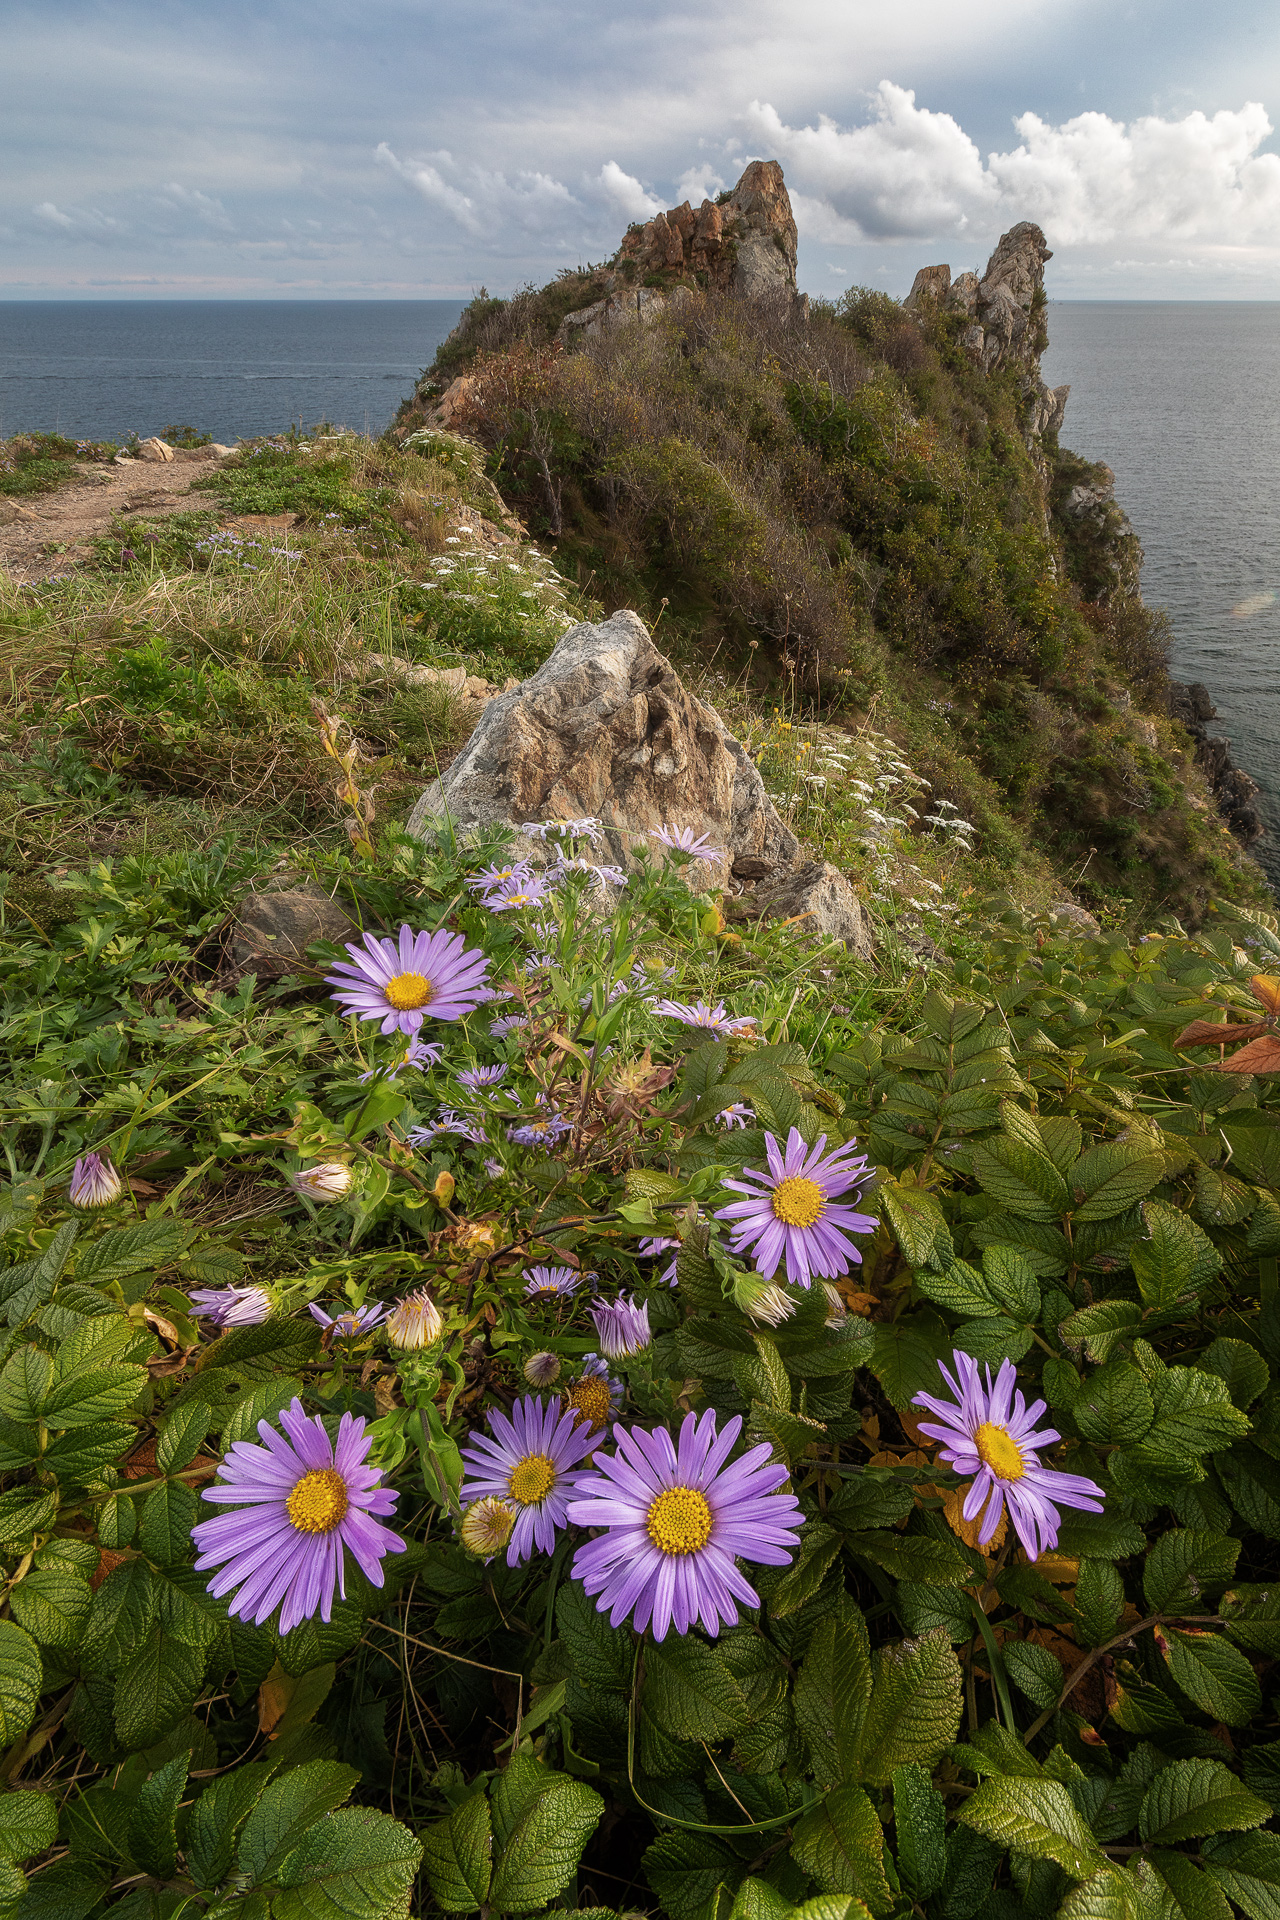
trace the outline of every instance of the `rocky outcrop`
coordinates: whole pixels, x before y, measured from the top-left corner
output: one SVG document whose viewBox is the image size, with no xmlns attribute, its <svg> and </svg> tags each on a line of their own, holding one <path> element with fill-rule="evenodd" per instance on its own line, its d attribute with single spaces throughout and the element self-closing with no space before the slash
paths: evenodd
<svg viewBox="0 0 1280 1920">
<path fill-rule="evenodd" d="M 1231 760 L 1229 740 L 1208 734 L 1207 723 L 1218 716 L 1208 689 L 1201 683 L 1170 682 L 1170 714 L 1182 724 L 1194 743 L 1196 762 L 1205 775 L 1218 808 L 1232 834 L 1247 848 L 1256 842 L 1266 829 L 1261 815 L 1253 803 L 1260 789 L 1257 783 Z"/>
<path fill-rule="evenodd" d="M 692 290 L 680 283 L 665 291 L 646 286 L 613 291 L 604 299 L 565 316 L 557 331 L 556 340 L 563 347 L 582 339 L 593 338 L 617 328 L 651 321 L 693 298 Z"/>
<path fill-rule="evenodd" d="M 714 202 L 706 198 L 696 210 L 687 201 L 629 230 L 614 262 L 623 278 L 633 281 L 657 274 L 685 276 L 698 285 L 735 291 L 748 297 L 796 291 L 797 231 L 780 164 L 773 161 L 752 161 L 731 193 Z"/>
<path fill-rule="evenodd" d="M 634 865 L 634 844 L 653 827 L 689 828 L 723 851 L 707 870 L 720 884 L 728 884 L 735 861 L 755 861 L 769 875 L 795 860 L 799 844 L 779 818 L 748 755 L 713 710 L 689 693 L 636 614 L 623 610 L 600 625 L 580 624 L 564 635 L 542 668 L 516 688 L 489 700 L 470 742 L 442 776 L 427 789 L 407 821 L 408 832 L 420 834 L 447 815 L 460 828 L 594 816 L 603 823 L 613 860 L 623 868 Z"/>
<path fill-rule="evenodd" d="M 1069 385 L 1049 389 L 1040 378 L 1040 357 L 1048 343 L 1045 323 L 1044 266 L 1053 257 L 1041 229 L 1032 222 L 1021 222 L 1002 235 L 981 278 L 968 271 L 951 280 L 948 265 L 920 268 L 904 304 L 911 312 L 942 304 L 970 320 L 961 339 L 967 353 L 987 375 L 1010 367 L 1021 373 L 1029 405 L 1027 433 L 1036 442 L 1046 433 L 1056 434 L 1062 425 Z"/>
<path fill-rule="evenodd" d="M 1065 455 L 1060 462 L 1054 490 L 1057 514 L 1068 545 L 1071 570 L 1085 599 L 1106 607 L 1126 597 L 1138 597 L 1143 553 L 1138 535 L 1114 496 L 1115 474 L 1104 463 L 1085 464 Z M 1074 480 L 1064 498 L 1060 489 L 1069 480 Z"/>
<path fill-rule="evenodd" d="M 849 882 L 837 868 L 824 860 L 809 860 L 794 867 L 774 879 L 761 881 L 744 901 L 742 917 L 763 918 L 794 924 L 798 931 L 838 942 L 861 957 L 871 957 L 873 942 L 858 898 Z"/>
</svg>

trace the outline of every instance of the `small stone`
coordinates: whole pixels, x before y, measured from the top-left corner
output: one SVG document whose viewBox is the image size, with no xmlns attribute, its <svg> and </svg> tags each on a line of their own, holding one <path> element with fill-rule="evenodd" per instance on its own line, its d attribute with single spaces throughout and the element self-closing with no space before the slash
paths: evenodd
<svg viewBox="0 0 1280 1920">
<path fill-rule="evenodd" d="M 322 890 L 303 888 L 250 894 L 241 905 L 238 920 L 231 933 L 232 958 L 243 967 L 255 960 L 268 958 L 286 962 L 304 959 L 307 946 L 321 939 L 339 944 L 359 932 L 351 916 Z"/>
<path fill-rule="evenodd" d="M 140 460 L 156 463 L 167 463 L 175 460 L 175 450 L 157 437 L 152 436 L 139 445 L 137 456 Z"/>
<path fill-rule="evenodd" d="M 810 860 L 794 867 L 777 879 L 759 885 L 744 903 L 753 915 L 797 923 L 797 930 L 840 942 L 860 957 L 869 958 L 874 948 L 857 895 L 844 875 L 828 861 Z"/>
</svg>

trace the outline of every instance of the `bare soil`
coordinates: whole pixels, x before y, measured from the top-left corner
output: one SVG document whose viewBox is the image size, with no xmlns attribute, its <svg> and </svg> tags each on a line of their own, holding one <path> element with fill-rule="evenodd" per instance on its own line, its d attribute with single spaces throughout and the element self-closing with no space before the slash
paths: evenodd
<svg viewBox="0 0 1280 1920">
<path fill-rule="evenodd" d="M 70 573 L 92 558 L 91 539 L 105 533 L 114 517 L 135 512 L 151 520 L 177 512 L 211 508 L 215 504 L 208 492 L 191 497 L 192 483 L 216 470 L 223 457 L 199 448 L 178 452 L 173 462 L 121 461 L 100 469 L 82 468 L 80 478 L 51 494 L 15 500 L 0 497 L 0 566 L 20 583 L 34 583 Z"/>
</svg>

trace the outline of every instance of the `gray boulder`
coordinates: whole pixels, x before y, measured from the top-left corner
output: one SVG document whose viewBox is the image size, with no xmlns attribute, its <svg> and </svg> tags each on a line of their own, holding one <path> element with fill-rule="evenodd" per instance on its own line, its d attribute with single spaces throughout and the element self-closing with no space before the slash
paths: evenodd
<svg viewBox="0 0 1280 1920">
<path fill-rule="evenodd" d="M 248 970 L 255 961 L 271 961 L 283 972 L 291 963 L 303 960 L 307 946 L 320 939 L 340 944 L 360 932 L 350 915 L 320 889 L 301 888 L 250 894 L 242 903 L 231 937 L 231 951 L 234 962 Z"/>
<path fill-rule="evenodd" d="M 798 930 L 843 943 L 849 950 L 867 959 L 873 951 L 872 940 L 857 896 L 845 876 L 829 862 L 814 859 L 795 866 L 776 879 L 759 883 L 744 903 L 750 915 L 796 923 Z"/>
<path fill-rule="evenodd" d="M 735 862 L 759 862 L 764 873 L 791 864 L 800 849 L 768 798 L 755 765 L 715 712 L 688 691 L 635 612 L 619 611 L 601 625 L 581 624 L 566 632 L 542 668 L 516 688 L 490 699 L 467 746 L 422 796 L 409 817 L 407 831 L 421 836 L 448 817 L 459 829 L 591 816 L 603 821 L 613 860 L 624 867 L 634 864 L 633 845 L 647 830 L 665 825 L 692 829 L 723 851 L 719 860 L 698 869 L 712 884 L 727 885 Z"/>
</svg>

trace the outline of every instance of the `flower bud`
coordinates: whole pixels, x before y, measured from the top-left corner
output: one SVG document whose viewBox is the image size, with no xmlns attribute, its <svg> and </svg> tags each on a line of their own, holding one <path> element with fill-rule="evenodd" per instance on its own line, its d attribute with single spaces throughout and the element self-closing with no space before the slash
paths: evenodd
<svg viewBox="0 0 1280 1920">
<path fill-rule="evenodd" d="M 112 1205 L 123 1193 L 123 1183 L 108 1155 L 89 1152 L 75 1162 L 68 1192 L 70 1203 L 83 1211 Z"/>
<path fill-rule="evenodd" d="M 352 1187 L 353 1175 L 350 1167 L 340 1162 L 318 1163 L 288 1174 L 288 1182 L 297 1195 L 312 1201 L 324 1203 L 342 1199 Z"/>
<path fill-rule="evenodd" d="M 536 1388 L 545 1388 L 554 1384 L 561 1374 L 561 1362 L 558 1356 L 549 1352 L 542 1352 L 533 1355 L 525 1363 L 523 1369 L 524 1377 L 528 1383 Z"/>
<path fill-rule="evenodd" d="M 386 1332 L 390 1346 L 403 1351 L 416 1351 L 434 1346 L 444 1334 L 444 1324 L 441 1314 L 429 1292 L 424 1287 L 398 1303 L 386 1320 Z"/>
<path fill-rule="evenodd" d="M 487 1561 L 508 1544 L 516 1519 L 515 1508 L 495 1496 L 485 1496 L 470 1504 L 463 1513 L 459 1531 L 464 1546 L 472 1553 Z"/>
</svg>

